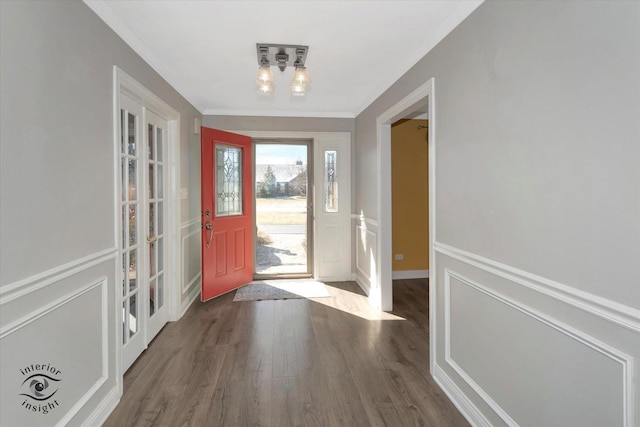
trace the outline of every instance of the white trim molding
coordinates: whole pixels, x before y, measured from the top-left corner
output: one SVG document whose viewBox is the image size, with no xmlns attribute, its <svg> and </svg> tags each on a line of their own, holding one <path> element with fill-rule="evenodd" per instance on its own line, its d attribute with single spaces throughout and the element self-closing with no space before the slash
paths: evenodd
<svg viewBox="0 0 640 427">
<path fill-rule="evenodd" d="M 634 384 L 634 358 L 627 354 L 589 335 L 509 297 L 449 269 L 444 268 L 444 343 L 445 361 L 482 399 L 508 426 L 517 426 L 518 424 L 472 377 L 451 357 L 451 279 L 454 278 L 457 282 L 469 287 L 541 323 L 597 352 L 619 364 L 621 369 L 623 381 L 621 385 L 623 402 L 622 408 L 625 427 L 632 427 L 634 423 Z"/>
<path fill-rule="evenodd" d="M 109 361 L 108 322 L 109 309 L 108 304 L 108 281 L 106 277 L 100 279 L 96 282 L 88 286 L 81 292 L 77 292 L 74 297 L 67 300 L 66 303 L 79 296 L 84 293 L 88 292 L 98 286 L 101 287 L 102 330 L 102 374 L 95 382 L 60 421 L 60 425 L 67 425 L 72 419 L 82 408 L 98 391 L 109 378 L 108 359 Z"/>
<path fill-rule="evenodd" d="M 180 228 L 183 230 L 192 226 L 200 223 L 201 220 L 200 217 L 196 217 L 184 222 L 180 225 Z"/>
<path fill-rule="evenodd" d="M 108 393 L 86 420 L 82 424 L 83 427 L 92 427 L 104 424 L 109 416 L 119 403 L 121 393 L 118 386 L 114 386 Z"/>
<path fill-rule="evenodd" d="M 200 287 L 198 286 L 193 288 L 187 297 L 183 299 L 183 301 L 181 305 L 181 310 L 180 317 L 182 317 L 187 311 L 198 297 L 200 294 Z M 198 278 L 202 277 L 198 274 Z"/>
<path fill-rule="evenodd" d="M 100 373 L 94 382 L 62 417 L 57 425 L 67 425 L 80 411 L 100 390 L 109 379 L 110 374 L 109 365 L 109 282 L 108 277 L 102 276 L 72 290 L 45 305 L 39 307 L 15 320 L 3 325 L 0 329 L 0 340 L 10 335 L 18 332 L 22 329 L 54 312 L 63 308 L 68 304 L 86 294 L 97 289 L 100 291 L 100 332 L 101 336 L 100 361 Z M 45 282 L 54 281 L 50 283 L 58 282 L 106 261 L 97 262 L 93 260 L 81 264 L 73 263 L 74 269 L 64 269 L 62 274 L 51 276 Z M 32 285 L 29 290 L 41 289 L 42 286 L 36 288 Z M 104 404 L 104 397 L 99 404 Z M 35 281 L 37 285 L 43 281 Z M 42 274 L 34 277 L 41 278 Z M 109 256 L 106 260 L 113 258 Z"/>
<path fill-rule="evenodd" d="M 394 270 L 392 273 L 392 280 L 401 280 L 420 279 L 429 278 L 429 269 L 423 270 Z"/>
<path fill-rule="evenodd" d="M 201 270 L 188 280 L 185 280 L 186 265 L 184 265 L 184 261 L 187 257 L 185 255 L 185 251 L 187 246 L 186 243 L 188 239 L 194 236 L 200 236 L 201 232 L 200 228 L 197 228 L 189 233 L 181 236 L 181 260 L 183 261 L 181 265 L 181 274 L 182 292 L 183 294 L 188 291 L 195 281 L 200 278 L 202 273 Z"/>
<path fill-rule="evenodd" d="M 558 282 L 536 275 L 449 245 L 437 241 L 434 246 L 436 252 L 442 254 L 518 284 L 537 292 L 551 297 L 634 332 L 640 333 L 640 310 L 591 294 Z"/>
<path fill-rule="evenodd" d="M 181 269 L 180 275 L 182 299 L 180 306 L 180 310 L 179 319 L 183 316 L 191 305 L 196 300 L 200 293 L 201 285 L 202 270 L 200 268 L 189 280 L 185 279 L 185 261 L 187 258 L 185 255 L 186 241 L 194 236 L 201 234 L 200 222 L 201 222 L 200 216 L 189 220 L 181 224 L 181 231 L 185 232 L 190 228 L 196 227 L 190 232 L 181 236 L 181 247 L 180 251 L 181 257 Z"/>
<path fill-rule="evenodd" d="M 441 367 L 436 364 L 433 368 L 432 373 L 435 381 L 441 388 L 451 401 L 462 414 L 473 426 L 488 427 L 492 427 L 491 423 L 446 373 Z"/>
<path fill-rule="evenodd" d="M 430 116 L 430 123 L 428 131 L 429 203 L 429 245 L 431 268 L 434 269 L 433 243 L 435 239 L 435 154 L 436 139 L 435 78 L 431 78 L 376 118 L 377 140 L 377 191 L 378 197 L 377 210 L 378 232 L 377 275 L 377 281 L 375 288 L 379 294 L 377 298 L 380 302 L 381 309 L 390 312 L 393 308 L 392 271 L 392 227 L 391 168 L 391 124 L 426 105 Z M 430 347 L 435 348 L 435 333 L 430 333 Z M 431 327 L 435 327 L 435 319 L 432 315 L 429 323 Z M 430 304 L 434 304 L 435 298 L 430 298 Z M 435 311 L 435 305 L 431 305 L 431 312 Z"/>
<path fill-rule="evenodd" d="M 352 214 L 350 218 L 360 221 L 362 224 L 363 222 L 370 226 L 374 227 L 378 227 L 378 221 L 374 219 L 367 217 L 363 214 Z"/>
<path fill-rule="evenodd" d="M 103 263 L 116 257 L 117 250 L 115 247 L 102 250 L 48 270 L 4 286 L 0 288 L 0 306 L 57 282 L 61 280 L 69 277 L 89 268 Z"/>
<path fill-rule="evenodd" d="M 362 215 L 352 215 L 352 219 L 357 219 L 354 226 L 355 256 L 356 269 L 355 280 L 356 282 L 370 298 L 376 296 L 372 292 L 372 286 L 377 283 L 376 278 L 377 272 L 375 268 L 376 264 L 375 257 L 377 253 L 378 239 L 376 230 L 378 225 L 377 221 L 373 220 Z"/>
</svg>

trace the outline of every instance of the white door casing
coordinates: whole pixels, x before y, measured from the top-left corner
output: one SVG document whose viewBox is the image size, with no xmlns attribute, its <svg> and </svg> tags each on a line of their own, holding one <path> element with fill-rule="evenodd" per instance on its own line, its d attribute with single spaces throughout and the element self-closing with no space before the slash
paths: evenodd
<svg viewBox="0 0 640 427">
<path fill-rule="evenodd" d="M 427 105 L 430 121 L 428 132 L 429 168 L 429 239 L 430 263 L 435 263 L 432 247 L 435 236 L 435 129 L 434 81 L 433 77 L 379 116 L 376 121 L 377 129 L 378 177 L 377 185 L 378 201 L 378 219 L 379 223 L 377 261 L 377 283 L 373 284 L 370 298 L 373 304 L 385 311 L 391 311 L 393 307 L 392 276 L 392 224 L 391 205 L 392 201 L 391 188 L 391 124 L 407 115 L 416 111 L 420 107 Z M 430 270 L 435 270 L 434 265 L 430 265 Z"/>
<path fill-rule="evenodd" d="M 391 124 L 426 104 L 429 117 L 428 140 L 428 167 L 429 255 L 429 271 L 437 272 L 434 245 L 436 238 L 436 134 L 435 82 L 433 77 L 379 116 L 376 122 L 377 127 L 378 177 L 377 188 L 378 199 L 379 243 L 376 255 L 378 263 L 377 288 L 370 293 L 376 292 L 375 296 L 369 295 L 373 304 L 376 300 L 383 311 L 391 311 L 393 307 L 392 262 L 392 224 L 391 205 L 392 201 L 391 186 Z M 429 302 L 430 370 L 434 372 L 436 356 L 436 274 L 429 276 Z"/>
</svg>

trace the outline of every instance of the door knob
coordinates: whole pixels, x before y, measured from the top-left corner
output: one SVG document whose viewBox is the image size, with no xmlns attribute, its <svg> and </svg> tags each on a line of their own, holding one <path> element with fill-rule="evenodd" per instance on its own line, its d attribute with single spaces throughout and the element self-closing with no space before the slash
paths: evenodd
<svg viewBox="0 0 640 427">
<path fill-rule="evenodd" d="M 209 248 L 212 239 L 213 233 L 212 226 L 210 222 L 211 221 L 207 221 L 204 226 L 205 228 L 208 232 L 209 233 L 206 245 L 206 248 Z"/>
</svg>

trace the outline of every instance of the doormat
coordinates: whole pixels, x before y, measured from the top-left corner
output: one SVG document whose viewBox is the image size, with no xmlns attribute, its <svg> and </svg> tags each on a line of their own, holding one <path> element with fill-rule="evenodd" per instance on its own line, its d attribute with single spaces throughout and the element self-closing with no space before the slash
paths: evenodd
<svg viewBox="0 0 640 427">
<path fill-rule="evenodd" d="M 316 298 L 322 298 L 331 297 L 324 283 L 309 279 L 284 279 L 282 280 L 265 280 L 255 281 L 237 290 L 233 301 L 251 301 L 270 300 L 293 299 Z"/>
</svg>

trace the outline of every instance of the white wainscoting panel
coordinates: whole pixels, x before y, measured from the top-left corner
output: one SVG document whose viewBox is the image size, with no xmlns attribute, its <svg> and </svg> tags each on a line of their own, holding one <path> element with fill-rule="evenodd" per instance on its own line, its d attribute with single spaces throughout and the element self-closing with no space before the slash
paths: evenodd
<svg viewBox="0 0 640 427">
<path fill-rule="evenodd" d="M 195 218 L 186 222 L 181 225 L 181 274 L 181 316 L 199 295 L 201 279 L 201 235 L 200 218 Z"/>
<path fill-rule="evenodd" d="M 377 248 L 377 222 L 360 216 L 354 216 L 355 220 L 356 262 L 356 281 L 363 290 L 369 295 L 372 287 L 376 285 L 376 280 L 377 268 L 376 264 Z"/>
<path fill-rule="evenodd" d="M 617 305 L 590 297 L 561 284 L 554 288 L 562 290 L 551 292 L 546 279 L 470 254 L 436 242 L 436 267 L 435 276 L 437 309 L 435 365 L 432 373 L 448 395 L 473 424 L 483 425 L 606 426 L 638 427 L 637 410 L 639 397 L 636 391 L 640 384 L 636 359 L 640 356 L 640 336 L 633 328 L 637 320 L 632 309 L 616 310 Z"/>
<path fill-rule="evenodd" d="M 116 265 L 115 250 L 107 254 L 99 253 L 35 276 L 9 288 L 21 291 L 5 294 L 0 301 L 0 357 L 2 361 L 0 367 L 2 406 L 0 413 L 0 425 L 52 425 L 83 424 L 89 419 L 103 419 L 100 411 L 114 406 L 118 396 L 118 379 L 116 375 L 115 280 Z M 40 382 L 43 388 L 35 394 L 35 381 Z"/>
</svg>

